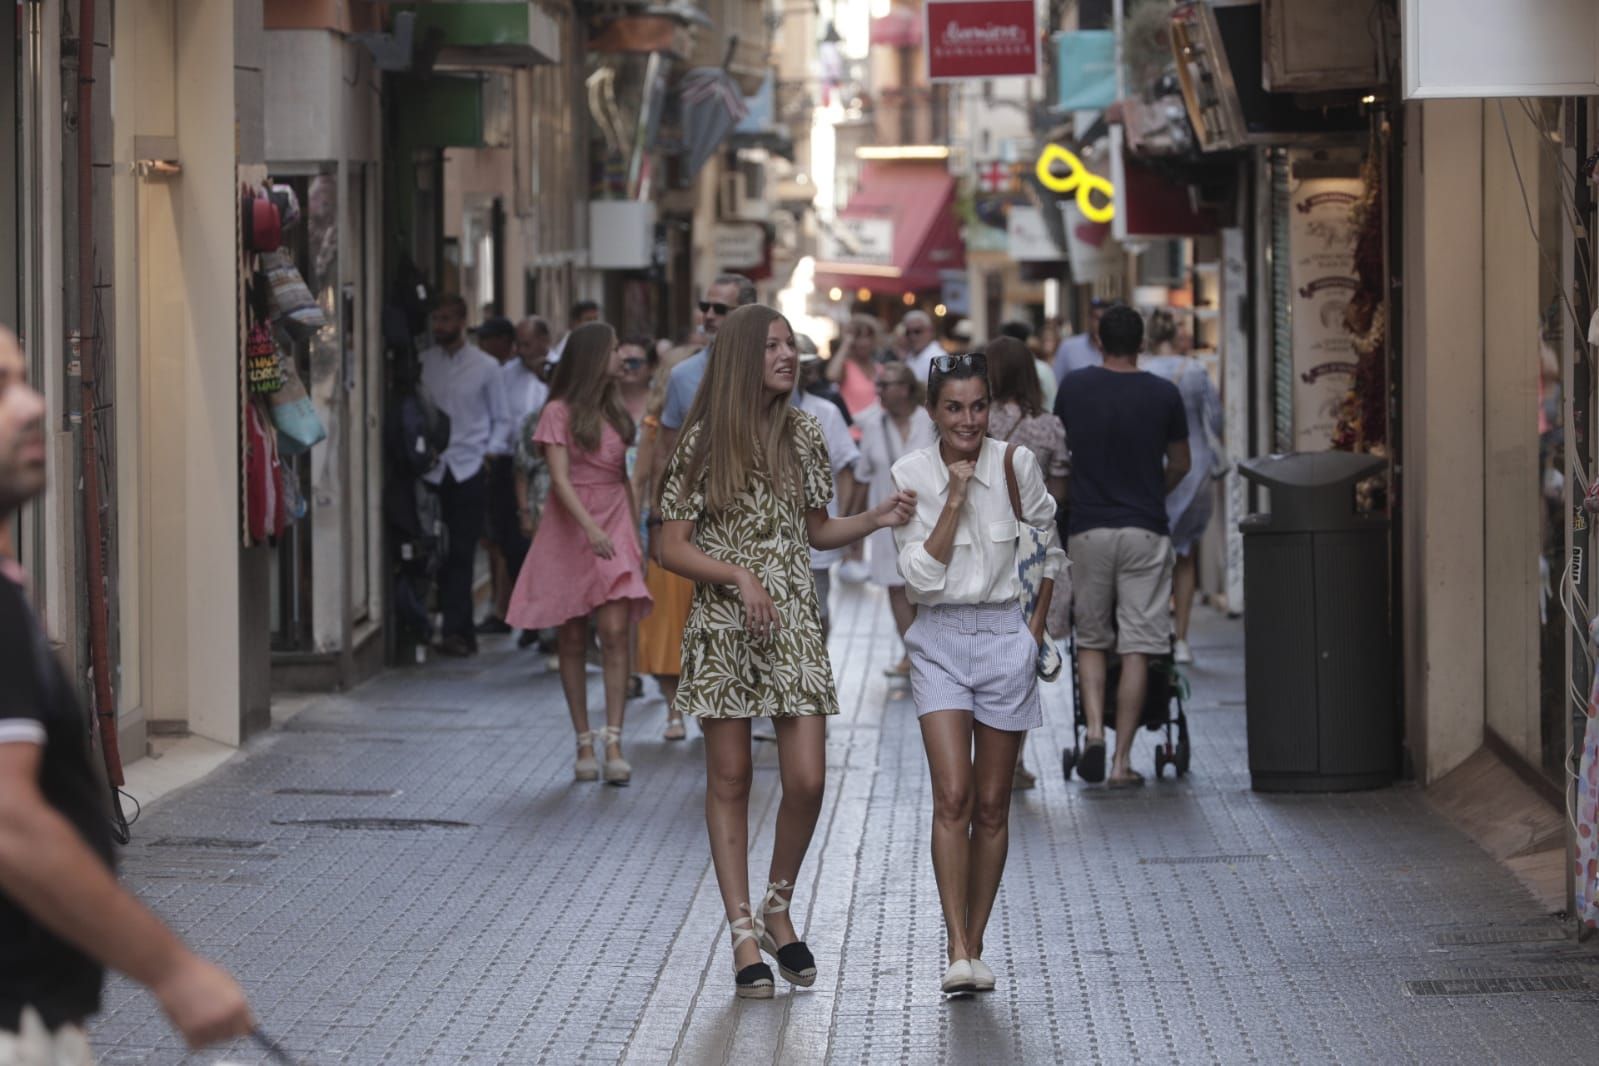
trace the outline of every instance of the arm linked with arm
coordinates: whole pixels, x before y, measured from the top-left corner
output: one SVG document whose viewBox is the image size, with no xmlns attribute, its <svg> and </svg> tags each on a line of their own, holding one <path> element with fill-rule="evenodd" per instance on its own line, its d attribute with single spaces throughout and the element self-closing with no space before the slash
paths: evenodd
<svg viewBox="0 0 1599 1066">
<path fill-rule="evenodd" d="M 945 587 L 948 565 L 953 550 L 955 533 L 959 523 L 959 507 L 951 508 L 946 502 L 935 525 L 929 528 L 917 511 L 906 524 L 894 530 L 900 572 L 909 587 L 919 593 L 928 594 L 939 592 Z M 908 490 L 914 488 L 897 474 L 894 479 L 897 488 Z"/>
<path fill-rule="evenodd" d="M 1173 441 L 1167 445 L 1165 475 L 1165 490 L 1168 495 L 1176 489 L 1191 469 L 1191 449 L 1188 441 L 1186 439 L 1179 441 Z"/>
</svg>

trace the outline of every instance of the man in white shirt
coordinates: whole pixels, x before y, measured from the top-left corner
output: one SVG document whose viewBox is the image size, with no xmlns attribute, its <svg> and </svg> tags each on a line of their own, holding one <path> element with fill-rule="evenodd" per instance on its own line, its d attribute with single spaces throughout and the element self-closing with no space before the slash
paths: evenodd
<svg viewBox="0 0 1599 1066">
<path fill-rule="evenodd" d="M 853 500 L 856 486 L 853 469 L 861 453 L 839 408 L 829 400 L 806 391 L 807 373 L 815 374 L 822 362 L 815 342 L 808 336 L 796 334 L 795 339 L 800 355 L 800 371 L 792 401 L 795 407 L 818 419 L 826 442 L 835 485 L 834 495 L 828 506 L 830 517 L 839 517 L 840 500 Z M 824 640 L 830 632 L 830 568 L 844 556 L 843 549 L 820 551 L 813 548 L 810 553 Z"/>
<path fill-rule="evenodd" d="M 933 358 L 944 353 L 944 347 L 937 341 L 932 318 L 922 311 L 914 310 L 905 315 L 901 325 L 911 354 L 905 359 L 920 382 L 927 383 Z"/>
<path fill-rule="evenodd" d="M 592 300 L 583 299 L 574 303 L 571 309 L 570 328 L 553 346 L 548 355 L 548 363 L 552 366 L 559 363 L 572 331 L 582 325 L 601 320 L 601 312 L 599 304 Z"/>
<path fill-rule="evenodd" d="M 531 315 L 515 327 L 512 354 L 499 371 L 507 414 L 505 438 L 501 446 L 505 459 L 493 463 L 493 477 L 490 488 L 494 519 L 492 532 L 504 560 L 507 579 L 503 593 L 497 592 L 494 617 L 489 621 L 500 623 L 493 630 L 488 628 L 489 623 L 479 627 L 479 632 L 509 632 L 510 627 L 503 621 L 511 592 L 531 543 L 523 530 L 524 513 L 517 503 L 515 457 L 529 417 L 541 411 L 548 397 L 548 386 L 545 379 L 553 333 L 544 319 Z"/>
<path fill-rule="evenodd" d="M 488 497 L 486 459 L 491 454 L 503 454 L 506 447 L 509 420 L 498 362 L 465 339 L 466 304 L 458 295 L 439 296 L 430 315 L 430 329 L 436 345 L 421 354 L 422 382 L 438 407 L 450 418 L 450 440 L 437 465 L 423 477 L 438 489 L 442 514 L 448 531 L 448 550 L 438 576 L 439 600 L 444 618 L 440 653 L 460 658 L 476 654 L 477 644 L 473 621 L 472 583 L 475 555 L 484 530 Z"/>
</svg>

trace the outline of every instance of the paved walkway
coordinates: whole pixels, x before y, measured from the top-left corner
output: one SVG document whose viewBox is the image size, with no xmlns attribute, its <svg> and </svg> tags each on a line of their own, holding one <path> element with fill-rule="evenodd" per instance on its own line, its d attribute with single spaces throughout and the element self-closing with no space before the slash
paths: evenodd
<svg viewBox="0 0 1599 1066">
<path fill-rule="evenodd" d="M 1509 875 L 1436 815 L 1414 787 L 1344 797 L 1264 796 L 1248 790 L 1243 730 L 1241 625 L 1206 616 L 1195 634 L 1192 774 L 1128 794 L 1061 781 L 1056 758 L 1071 732 L 1065 685 L 1050 687 L 1048 723 L 1028 744 L 1042 786 L 1016 803 L 1011 859 L 988 944 L 1001 989 L 978 1000 L 941 1002 L 943 935 L 927 846 L 930 790 L 911 705 L 887 696 L 880 669 L 896 654 L 883 598 L 842 589 L 832 647 L 844 710 L 829 729 L 828 798 L 795 908 L 822 970 L 815 988 L 743 1005 L 731 998 L 730 954 L 703 833 L 701 743 L 664 744 L 659 700 L 632 705 L 629 750 L 636 782 L 626 790 L 570 782 L 571 734 L 557 682 L 533 653 L 501 648 L 472 662 L 388 673 L 350 695 L 324 698 L 204 782 L 146 812 L 124 857 L 127 881 L 197 946 L 233 967 L 249 989 L 262 1022 L 305 1063 L 759 1063 L 1591 1063 L 1599 1059 L 1599 953 L 1569 942 Z M 187 1058 L 146 994 L 116 981 L 94 1035 L 104 1063 L 264 1062 L 251 1045 Z M 760 826 L 754 882 L 762 882 L 777 784 L 775 751 L 760 744 L 752 806 Z M 1145 733 L 1136 765 L 1153 771 Z"/>
</svg>

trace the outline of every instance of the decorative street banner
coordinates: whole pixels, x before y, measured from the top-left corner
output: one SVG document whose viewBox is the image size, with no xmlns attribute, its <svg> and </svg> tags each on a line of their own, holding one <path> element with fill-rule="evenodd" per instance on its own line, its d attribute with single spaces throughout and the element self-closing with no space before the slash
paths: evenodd
<svg viewBox="0 0 1599 1066">
<path fill-rule="evenodd" d="M 1059 88 L 1057 108 L 1062 111 L 1092 110 L 1099 111 L 1109 107 L 1116 100 L 1115 33 L 1110 30 L 1083 30 L 1072 32 L 1063 32 L 1055 35 Z"/>
<path fill-rule="evenodd" d="M 1038 29 L 1034 0 L 926 0 L 928 79 L 936 81 L 1012 76 L 1035 76 L 1038 72 Z"/>
<path fill-rule="evenodd" d="M 1288 236 L 1290 261 L 1294 447 L 1297 452 L 1330 450 L 1342 400 L 1352 386 L 1357 363 L 1351 336 L 1344 324 L 1345 309 L 1358 284 L 1354 264 L 1355 230 L 1350 218 L 1351 207 L 1360 199 L 1364 186 L 1358 176 L 1314 176 L 1294 181 L 1291 187 Z"/>
</svg>

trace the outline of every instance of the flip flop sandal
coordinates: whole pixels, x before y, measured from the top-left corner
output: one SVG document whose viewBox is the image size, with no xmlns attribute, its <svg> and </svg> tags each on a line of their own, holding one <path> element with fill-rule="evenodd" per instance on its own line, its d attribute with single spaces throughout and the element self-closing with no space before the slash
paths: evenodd
<svg viewBox="0 0 1599 1066">
<path fill-rule="evenodd" d="M 1141 787 L 1146 783 L 1143 776 L 1135 771 L 1129 770 L 1125 776 L 1119 777 L 1111 777 L 1107 782 L 1107 788 L 1114 790 Z"/>
<path fill-rule="evenodd" d="M 1105 780 L 1106 768 L 1106 746 L 1103 740 L 1086 742 L 1080 759 L 1077 765 L 1078 776 L 1085 782 L 1098 783 Z"/>
</svg>

